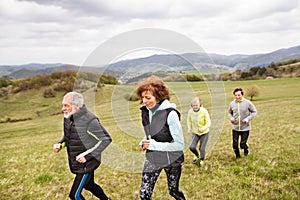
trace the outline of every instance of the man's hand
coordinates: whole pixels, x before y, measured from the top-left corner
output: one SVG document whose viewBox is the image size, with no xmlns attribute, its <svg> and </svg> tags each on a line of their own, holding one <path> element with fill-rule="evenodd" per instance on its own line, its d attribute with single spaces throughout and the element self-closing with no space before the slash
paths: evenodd
<svg viewBox="0 0 300 200">
<path fill-rule="evenodd" d="M 236 122 L 235 118 L 232 118 L 231 121 L 232 125 L 233 124 Z"/>
<path fill-rule="evenodd" d="M 83 156 L 77 156 L 76 159 L 77 162 L 81 163 L 85 163 L 86 162 L 86 158 Z"/>
<path fill-rule="evenodd" d="M 55 144 L 54 143 L 53 148 L 54 152 L 59 152 L 61 149 L 61 144 L 59 143 Z"/>
</svg>

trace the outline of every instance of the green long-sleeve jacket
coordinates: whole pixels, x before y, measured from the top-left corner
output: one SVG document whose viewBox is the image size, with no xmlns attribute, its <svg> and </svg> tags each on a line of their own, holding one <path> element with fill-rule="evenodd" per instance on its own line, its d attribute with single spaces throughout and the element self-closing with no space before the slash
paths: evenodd
<svg viewBox="0 0 300 200">
<path fill-rule="evenodd" d="M 191 132 L 200 135 L 205 134 L 209 132 L 209 128 L 211 124 L 211 120 L 208 112 L 205 108 L 201 106 L 199 111 L 197 112 L 193 111 L 193 109 L 190 109 L 188 112 L 187 120 L 188 132 Z M 203 132 L 199 132 L 200 127 L 201 128 L 203 129 Z"/>
</svg>

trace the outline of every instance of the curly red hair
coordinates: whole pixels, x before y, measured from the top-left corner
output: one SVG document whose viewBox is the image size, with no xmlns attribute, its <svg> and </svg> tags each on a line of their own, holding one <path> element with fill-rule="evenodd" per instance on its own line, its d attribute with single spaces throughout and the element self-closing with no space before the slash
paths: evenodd
<svg viewBox="0 0 300 200">
<path fill-rule="evenodd" d="M 152 76 L 142 81 L 139 85 L 137 89 L 137 95 L 138 95 L 140 99 L 140 103 L 143 103 L 142 97 L 142 93 L 145 91 L 148 91 L 156 98 L 157 102 L 160 102 L 165 99 L 170 100 L 170 91 L 163 81 L 163 80 L 155 76 Z"/>
</svg>

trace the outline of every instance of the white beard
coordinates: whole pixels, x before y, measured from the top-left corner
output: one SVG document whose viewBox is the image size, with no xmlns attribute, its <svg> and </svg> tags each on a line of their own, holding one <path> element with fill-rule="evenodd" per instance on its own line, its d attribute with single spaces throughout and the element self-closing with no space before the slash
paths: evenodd
<svg viewBox="0 0 300 200">
<path fill-rule="evenodd" d="M 75 112 L 76 114 L 76 107 L 74 106 L 72 106 L 72 111 L 68 113 L 64 113 L 64 118 L 70 118 Z"/>
</svg>

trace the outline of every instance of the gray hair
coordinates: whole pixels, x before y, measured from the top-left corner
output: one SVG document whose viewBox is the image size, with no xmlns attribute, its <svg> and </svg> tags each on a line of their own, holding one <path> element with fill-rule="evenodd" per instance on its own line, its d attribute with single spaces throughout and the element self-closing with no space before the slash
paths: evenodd
<svg viewBox="0 0 300 200">
<path fill-rule="evenodd" d="M 191 101 L 191 105 L 194 104 L 198 104 L 198 102 L 201 106 L 201 102 L 200 98 L 196 97 L 194 97 Z"/>
<path fill-rule="evenodd" d="M 65 94 L 64 98 L 68 97 L 70 96 L 72 104 L 73 105 L 77 105 L 81 108 L 82 107 L 84 103 L 84 99 L 82 94 L 75 92 L 67 92 L 69 93 Z"/>
</svg>

